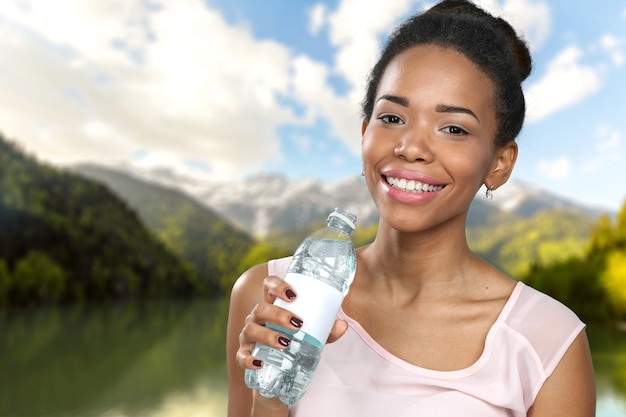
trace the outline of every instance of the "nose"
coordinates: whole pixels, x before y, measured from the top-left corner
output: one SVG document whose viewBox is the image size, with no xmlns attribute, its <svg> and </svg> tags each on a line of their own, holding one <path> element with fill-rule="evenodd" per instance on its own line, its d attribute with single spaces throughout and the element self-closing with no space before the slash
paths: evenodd
<svg viewBox="0 0 626 417">
<path fill-rule="evenodd" d="M 431 162 L 434 156 L 431 137 L 427 127 L 423 126 L 417 126 L 406 130 L 399 140 L 394 150 L 394 155 L 410 162 Z"/>
</svg>

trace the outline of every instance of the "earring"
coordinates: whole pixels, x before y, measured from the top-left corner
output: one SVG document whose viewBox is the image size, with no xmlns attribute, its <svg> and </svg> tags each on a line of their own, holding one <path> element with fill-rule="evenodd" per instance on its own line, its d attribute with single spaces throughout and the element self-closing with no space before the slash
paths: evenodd
<svg viewBox="0 0 626 417">
<path fill-rule="evenodd" d="M 363 170 L 362 168 L 361 175 L 361 176 L 365 176 L 364 168 Z"/>
<path fill-rule="evenodd" d="M 490 200 L 494 199 L 493 198 L 493 193 L 495 186 L 493 185 L 486 190 L 486 198 Z"/>
</svg>

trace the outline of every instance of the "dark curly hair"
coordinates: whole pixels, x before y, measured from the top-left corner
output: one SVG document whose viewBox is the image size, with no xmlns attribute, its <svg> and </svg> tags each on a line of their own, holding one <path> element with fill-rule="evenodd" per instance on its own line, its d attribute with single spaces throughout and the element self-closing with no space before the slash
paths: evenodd
<svg viewBox="0 0 626 417">
<path fill-rule="evenodd" d="M 370 120 L 372 113 L 378 87 L 384 72 L 391 60 L 404 51 L 418 45 L 434 45 L 444 48 L 451 48 L 461 53 L 474 63 L 492 80 L 495 91 L 494 104 L 497 126 L 495 141 L 497 145 L 503 145 L 515 139 L 521 130 L 525 114 L 525 101 L 521 85 L 531 72 L 532 64 L 529 50 L 525 42 L 518 37 L 511 25 L 504 20 L 491 15 L 467 0 L 445 0 L 425 12 L 413 16 L 400 25 L 390 36 L 378 61 L 373 68 L 368 78 L 365 97 L 362 104 L 362 113 L 364 120 Z"/>
</svg>

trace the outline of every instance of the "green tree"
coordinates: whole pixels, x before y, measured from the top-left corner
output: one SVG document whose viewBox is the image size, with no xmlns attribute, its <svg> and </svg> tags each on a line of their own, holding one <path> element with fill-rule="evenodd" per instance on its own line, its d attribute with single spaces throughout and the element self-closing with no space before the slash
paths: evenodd
<svg viewBox="0 0 626 417">
<path fill-rule="evenodd" d="M 626 248 L 626 201 L 617 214 L 615 226 L 615 234 L 616 246 L 622 248 Z"/>
<path fill-rule="evenodd" d="M 620 250 L 614 250 L 607 255 L 606 264 L 606 269 L 600 274 L 600 282 L 606 293 L 613 309 L 618 317 L 622 318 L 626 318 L 626 251 Z"/>
<path fill-rule="evenodd" d="M 59 300 L 62 296 L 66 285 L 66 273 L 60 265 L 43 252 L 37 251 L 31 251 L 23 258 L 17 261 L 13 275 L 13 279 L 16 297 L 19 302 L 28 302 L 32 299 L 55 302 Z"/>
<path fill-rule="evenodd" d="M 593 227 L 591 231 L 589 244 L 591 252 L 598 252 L 607 250 L 614 242 L 614 235 L 612 222 L 608 214 L 604 212 Z"/>
<path fill-rule="evenodd" d="M 229 293 L 234 283 L 241 273 L 256 265 L 264 263 L 271 259 L 275 259 L 291 255 L 291 251 L 284 248 L 278 248 L 273 245 L 261 242 L 253 246 L 244 257 L 240 259 L 240 262 L 236 270 L 232 275 L 223 277 L 220 283 L 221 288 Z"/>
<path fill-rule="evenodd" d="M 90 300 L 103 301 L 122 298 L 187 297 L 203 292 L 204 296 L 209 292 L 190 269 L 155 236 L 146 229 L 135 212 L 123 201 L 102 184 L 42 163 L 24 153 L 16 144 L 8 142 L 0 134 L 0 256 L 13 271 L 10 277 L 10 290 L 3 290 L 9 303 L 78 302 Z M 205 224 L 199 220 L 194 224 Z"/>
<path fill-rule="evenodd" d="M 4 259 L 0 258 L 0 306 L 5 306 L 8 302 L 8 298 L 12 283 L 11 280 L 11 275 L 9 270 Z"/>
</svg>

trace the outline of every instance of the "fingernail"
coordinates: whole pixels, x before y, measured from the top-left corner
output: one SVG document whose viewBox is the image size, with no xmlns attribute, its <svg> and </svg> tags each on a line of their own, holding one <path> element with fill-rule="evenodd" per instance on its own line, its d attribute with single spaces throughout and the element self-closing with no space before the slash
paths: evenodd
<svg viewBox="0 0 626 417">
<path fill-rule="evenodd" d="M 262 361 L 258 359 L 253 360 L 253 365 L 257 367 L 261 367 L 262 365 Z"/>
<path fill-rule="evenodd" d="M 295 299 L 296 298 L 296 294 L 290 289 L 287 289 L 286 292 L 286 296 L 291 300 Z"/>
<path fill-rule="evenodd" d="M 285 347 L 289 346 L 290 342 L 290 340 L 282 336 L 281 335 L 278 339 L 278 341 L 281 345 Z"/>
<path fill-rule="evenodd" d="M 292 317 L 290 320 L 290 322 L 293 326 L 298 328 L 302 327 L 303 323 L 304 322 L 300 319 L 295 317 Z"/>
</svg>

